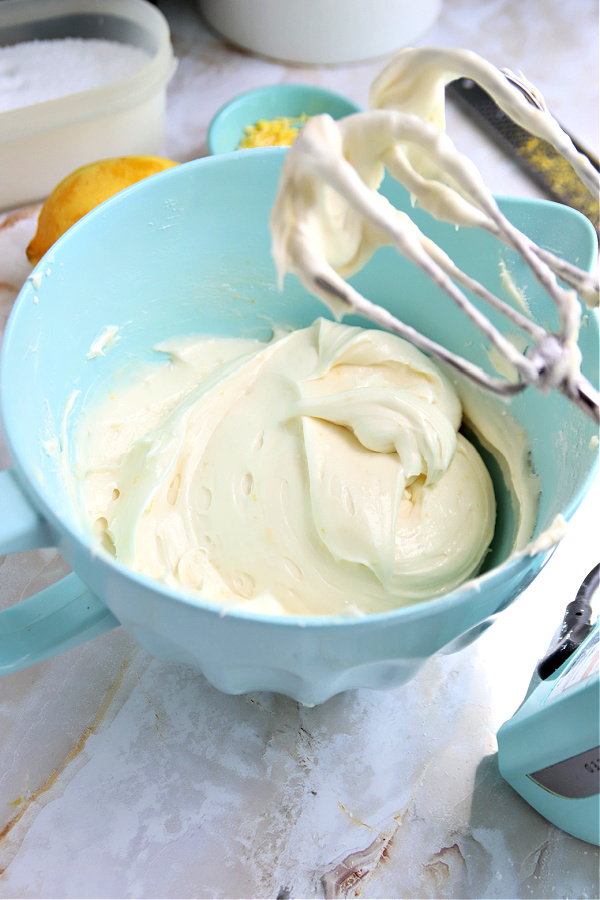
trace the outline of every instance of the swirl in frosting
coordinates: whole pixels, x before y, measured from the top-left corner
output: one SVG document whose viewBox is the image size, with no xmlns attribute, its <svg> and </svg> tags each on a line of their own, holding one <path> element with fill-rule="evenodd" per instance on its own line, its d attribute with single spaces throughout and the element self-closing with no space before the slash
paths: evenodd
<svg viewBox="0 0 600 900">
<path fill-rule="evenodd" d="M 490 477 L 477 451 L 459 432 L 463 409 L 453 386 L 436 365 L 403 338 L 320 319 L 310 327 L 277 335 L 266 343 L 234 338 L 186 338 L 160 346 L 167 363 L 146 370 L 86 412 L 78 427 L 76 473 L 81 505 L 100 540 L 124 565 L 222 606 L 286 615 L 358 615 L 384 611 L 447 593 L 477 572 L 494 532 L 495 500 Z"/>
</svg>

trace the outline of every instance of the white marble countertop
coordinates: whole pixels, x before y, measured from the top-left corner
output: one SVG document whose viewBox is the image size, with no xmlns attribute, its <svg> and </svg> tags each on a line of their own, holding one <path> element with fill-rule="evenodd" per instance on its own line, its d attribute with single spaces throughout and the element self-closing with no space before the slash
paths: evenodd
<svg viewBox="0 0 600 900">
<path fill-rule="evenodd" d="M 597 482 L 574 518 L 563 542 L 535 582 L 474 645 L 451 657 L 433 658 L 412 683 L 391 692 L 354 691 L 311 710 L 276 695 L 223 696 L 194 671 L 154 660 L 119 629 L 0 682 L 0 897 L 205 898 L 313 897 L 582 898 L 599 896 L 598 849 L 564 834 L 541 818 L 498 776 L 495 732 L 521 702 L 538 658 L 544 653 L 583 577 L 596 562 L 600 488 Z M 559 120 L 593 151 L 598 152 L 598 14 L 596 0 L 446 0 L 439 20 L 419 42 L 472 48 L 501 66 L 522 71 L 541 89 Z M 331 87 L 366 105 L 368 86 L 382 63 L 332 69 L 293 68 L 260 60 L 228 48 L 204 29 L 192 0 L 163 0 L 158 4 L 169 20 L 179 67 L 169 87 L 165 155 L 181 161 L 205 155 L 207 123 L 221 104 L 245 89 L 282 81 L 306 81 Z M 460 148 L 468 151 L 494 192 L 538 196 L 537 189 L 454 109 L 447 128 Z M 23 251 L 36 225 L 33 211 L 0 216 L 0 327 L 30 269 Z M 51 549 L 0 558 L 0 609 L 46 586 L 67 570 Z M 11 463 L 0 440 L 0 468 Z"/>
</svg>

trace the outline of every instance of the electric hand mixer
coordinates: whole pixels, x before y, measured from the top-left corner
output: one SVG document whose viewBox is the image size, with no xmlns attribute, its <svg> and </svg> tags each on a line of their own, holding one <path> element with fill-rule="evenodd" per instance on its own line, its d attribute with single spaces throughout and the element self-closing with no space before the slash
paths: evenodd
<svg viewBox="0 0 600 900">
<path fill-rule="evenodd" d="M 600 421 L 598 391 L 581 375 L 578 339 L 581 311 L 577 295 L 590 307 L 599 305 L 598 279 L 537 246 L 505 218 L 472 161 L 457 151 L 444 131 L 444 84 L 463 75 L 481 83 L 502 109 L 523 126 L 551 143 L 574 167 L 591 192 L 600 192 L 600 177 L 588 159 L 579 152 L 549 112 L 537 91 L 524 81 L 505 74 L 471 52 L 427 48 L 400 52 L 371 86 L 371 110 L 337 121 L 322 115 L 309 121 L 288 153 L 271 219 L 274 256 L 281 279 L 286 271 L 294 272 L 308 289 L 340 316 L 354 311 L 414 343 L 417 347 L 458 369 L 482 387 L 507 398 L 532 385 L 543 391 L 559 389 L 596 421 Z M 458 305 L 518 374 L 514 384 L 493 376 L 416 331 L 358 293 L 343 278 L 360 269 L 379 245 L 393 246 L 431 278 Z M 484 229 L 518 252 L 556 306 L 561 321 L 558 333 L 550 333 L 468 275 L 419 230 L 411 218 L 397 211 L 377 190 L 386 170 L 408 189 L 423 210 L 456 225 Z M 533 341 L 524 355 L 466 298 L 466 289 L 498 311 Z"/>
<path fill-rule="evenodd" d="M 464 75 L 481 85 L 509 117 L 560 152 L 596 197 L 600 191 L 599 173 L 554 120 L 537 90 L 523 79 L 499 70 L 472 52 L 426 48 L 400 51 L 371 87 L 371 110 L 336 122 L 324 115 L 309 121 L 287 155 L 272 216 L 273 253 L 280 277 L 291 271 L 339 317 L 353 311 L 395 333 L 464 374 L 482 388 L 507 398 L 533 386 L 545 393 L 556 388 L 596 422 L 600 421 L 599 394 L 581 372 L 578 339 L 582 311 L 576 295 L 589 307 L 599 305 L 598 279 L 537 246 L 505 218 L 472 162 L 457 151 L 444 132 L 444 85 Z M 595 746 L 598 724 L 598 624 L 591 626 L 587 615 L 583 636 L 565 652 L 566 624 L 559 640 L 562 655 L 556 666 L 541 673 L 542 685 L 531 691 L 516 715 L 501 728 L 498 738 L 500 771 L 513 787 L 544 816 L 568 832 L 593 843 L 599 843 L 600 748 Z M 381 245 L 391 245 L 419 268 L 456 303 L 516 372 L 513 382 L 492 375 L 401 321 L 360 294 L 343 278 L 359 270 Z M 420 207 L 453 225 L 482 228 L 517 252 L 555 304 L 561 325 L 552 334 L 463 271 L 404 214 L 395 209 L 377 190 L 386 170 L 407 188 Z M 524 354 L 466 297 L 466 290 L 500 313 L 532 343 Z M 593 583 L 584 582 L 589 595 L 598 585 L 597 569 Z"/>
</svg>

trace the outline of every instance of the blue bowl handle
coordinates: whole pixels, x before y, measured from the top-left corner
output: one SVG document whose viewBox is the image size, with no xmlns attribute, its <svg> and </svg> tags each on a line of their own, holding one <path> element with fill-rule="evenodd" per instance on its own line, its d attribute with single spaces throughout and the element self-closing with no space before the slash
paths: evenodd
<svg viewBox="0 0 600 900">
<path fill-rule="evenodd" d="M 0 612 L 0 675 L 9 674 L 59 654 L 119 625 L 118 621 L 101 601 L 92 593 L 74 572 L 52 586 Z M 0 554 L 51 546 L 53 542 L 47 524 L 30 503 L 18 483 L 13 469 L 0 472 Z"/>
</svg>

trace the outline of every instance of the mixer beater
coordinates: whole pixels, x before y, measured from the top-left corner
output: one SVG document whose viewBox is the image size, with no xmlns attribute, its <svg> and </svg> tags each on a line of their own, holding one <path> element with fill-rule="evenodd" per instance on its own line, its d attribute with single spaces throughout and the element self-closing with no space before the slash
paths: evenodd
<svg viewBox="0 0 600 900">
<path fill-rule="evenodd" d="M 444 85 L 465 76 L 482 85 L 504 111 L 520 125 L 553 145 L 570 163 L 592 194 L 600 193 L 600 175 L 553 118 L 539 92 L 523 78 L 497 68 L 470 51 L 424 48 L 401 51 L 372 83 L 369 110 L 337 121 L 324 114 L 309 120 L 287 154 L 271 216 L 272 249 L 281 282 L 286 271 L 294 274 L 339 317 L 354 311 L 407 340 L 468 376 L 479 386 L 507 398 L 533 386 L 545 393 L 557 388 L 589 416 L 600 423 L 600 394 L 582 373 L 578 340 L 583 303 L 590 308 L 599 304 L 598 277 L 580 269 L 537 245 L 505 217 L 474 164 L 456 148 L 444 131 Z M 449 296 L 515 370 L 514 382 L 492 375 L 396 318 L 389 311 L 365 298 L 345 280 L 364 265 L 379 246 L 392 245 Z M 558 310 L 559 328 L 551 333 L 462 270 L 404 214 L 377 191 L 386 171 L 406 187 L 415 203 L 435 217 L 459 227 L 475 227 L 488 232 L 520 255 Z M 524 354 L 468 299 L 465 290 L 479 298 L 527 335 L 532 344 Z"/>
</svg>

